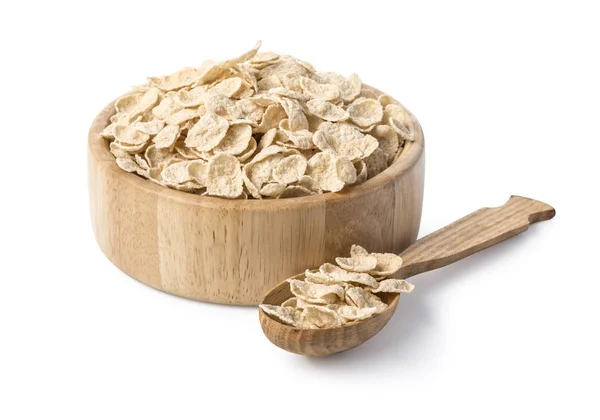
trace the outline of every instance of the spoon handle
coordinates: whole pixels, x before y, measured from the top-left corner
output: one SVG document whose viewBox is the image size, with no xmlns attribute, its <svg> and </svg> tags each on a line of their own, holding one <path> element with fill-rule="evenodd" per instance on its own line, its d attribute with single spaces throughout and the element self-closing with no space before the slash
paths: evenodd
<svg viewBox="0 0 600 420">
<path fill-rule="evenodd" d="M 403 259 L 403 265 L 396 277 L 405 278 L 421 273 L 437 269 L 467 257 L 510 238 L 528 229 L 530 224 L 550 219 L 556 214 L 554 208 L 540 201 L 518 196 L 512 196 L 503 206 L 492 208 L 483 208 L 472 213 L 443 228 L 420 239 L 400 254 Z"/>
</svg>

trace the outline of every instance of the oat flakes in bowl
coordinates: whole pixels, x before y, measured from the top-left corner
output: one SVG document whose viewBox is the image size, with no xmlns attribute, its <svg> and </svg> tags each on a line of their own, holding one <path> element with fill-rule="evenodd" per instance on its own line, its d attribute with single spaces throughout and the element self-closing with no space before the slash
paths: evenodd
<svg viewBox="0 0 600 420">
<path fill-rule="evenodd" d="M 147 84 L 135 87 L 134 91 L 118 99 L 114 105 L 115 113 L 101 135 L 110 141 L 110 149 L 119 167 L 163 186 L 192 193 L 234 199 L 256 199 L 297 197 L 340 191 L 349 186 L 359 184 L 381 173 L 401 155 L 405 142 L 415 140 L 415 127 L 403 108 L 389 97 L 363 84 L 356 74 L 345 77 L 335 73 L 319 72 L 310 64 L 290 56 L 268 52 L 258 53 L 259 44 L 239 57 L 219 62 L 207 61 L 198 68 L 186 68 L 167 76 L 149 78 Z"/>
</svg>

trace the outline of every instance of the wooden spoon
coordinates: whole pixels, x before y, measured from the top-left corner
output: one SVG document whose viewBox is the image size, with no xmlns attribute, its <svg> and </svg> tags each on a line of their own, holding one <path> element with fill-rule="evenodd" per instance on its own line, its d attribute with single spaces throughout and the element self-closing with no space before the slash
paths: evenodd
<svg viewBox="0 0 600 420">
<path fill-rule="evenodd" d="M 403 260 L 403 266 L 394 277 L 403 279 L 448 265 L 514 236 L 528 229 L 530 224 L 553 218 L 556 212 L 552 207 L 539 201 L 513 195 L 504 205 L 494 208 L 483 208 L 417 241 L 400 254 Z M 260 322 L 264 333 L 270 341 L 282 349 L 303 355 L 320 356 L 333 354 L 353 348 L 368 340 L 381 330 L 394 314 L 400 294 L 379 294 L 380 298 L 390 306 L 382 312 L 364 320 L 339 327 L 319 329 L 299 329 L 283 323 L 259 309 Z M 282 282 L 268 292 L 261 303 L 266 304 L 278 305 L 292 296 L 287 282 Z M 299 279 L 305 278 L 303 273 L 292 278 Z"/>
</svg>

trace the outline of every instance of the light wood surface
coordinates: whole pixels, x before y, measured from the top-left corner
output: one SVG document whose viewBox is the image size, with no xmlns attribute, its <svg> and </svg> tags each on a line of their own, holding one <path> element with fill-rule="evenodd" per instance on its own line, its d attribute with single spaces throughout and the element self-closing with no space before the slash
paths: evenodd
<svg viewBox="0 0 600 420">
<path fill-rule="evenodd" d="M 436 269 L 455 262 L 512 237 L 528 229 L 529 225 L 536 222 L 551 219 L 555 214 L 555 210 L 547 204 L 534 200 L 513 195 L 504 205 L 496 208 L 483 208 L 431 234 L 420 239 L 400 254 L 403 259 L 403 266 L 394 278 L 405 278 Z M 381 294 L 382 300 L 390 306 L 385 311 L 365 320 L 337 328 L 323 329 L 300 329 L 282 323 L 259 309 L 259 319 L 264 333 L 271 342 L 283 349 L 295 353 L 314 356 L 322 356 L 337 353 L 358 346 L 378 333 L 392 317 L 397 307 L 400 295 L 394 294 Z M 288 282 L 282 282 L 269 291 L 261 303 L 278 305 L 291 296 Z M 304 278 L 302 273 L 294 278 Z"/>
<path fill-rule="evenodd" d="M 267 290 L 281 281 L 309 267 L 314 267 L 348 253 L 352 244 L 361 243 L 369 250 L 400 252 L 416 240 L 420 224 L 424 177 L 423 133 L 417 120 L 409 114 L 415 125 L 416 141 L 407 143 L 401 157 L 384 172 L 362 184 L 336 193 L 278 200 L 233 200 L 195 195 L 165 188 L 118 168 L 108 148 L 108 141 L 98 136 L 115 112 L 111 103 L 97 117 L 90 128 L 88 150 L 89 194 L 92 224 L 96 239 L 102 251 L 115 265 L 132 277 L 148 285 L 172 294 L 198 300 L 239 305 L 256 305 Z"/>
</svg>

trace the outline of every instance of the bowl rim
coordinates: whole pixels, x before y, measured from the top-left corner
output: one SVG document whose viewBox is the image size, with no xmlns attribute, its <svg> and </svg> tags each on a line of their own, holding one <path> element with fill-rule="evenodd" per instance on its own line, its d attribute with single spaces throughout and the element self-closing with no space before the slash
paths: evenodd
<svg viewBox="0 0 600 420">
<path fill-rule="evenodd" d="M 88 151 L 89 159 L 94 161 L 96 170 L 104 171 L 112 178 L 116 177 L 129 184 L 150 194 L 163 197 L 187 205 L 208 208 L 255 210 L 275 210 L 289 208 L 314 207 L 350 198 L 358 198 L 386 185 L 413 167 L 421 158 L 424 151 L 424 135 L 420 124 L 414 115 L 398 101 L 392 98 L 392 102 L 402 107 L 413 124 L 415 137 L 414 141 L 405 141 L 404 148 L 399 158 L 381 173 L 370 179 L 358 185 L 345 188 L 339 192 L 330 192 L 309 196 L 278 199 L 230 199 L 219 197 L 203 196 L 173 189 L 158 185 L 133 173 L 126 172 L 117 166 L 116 161 L 110 152 L 108 140 L 99 135 L 109 123 L 110 117 L 115 114 L 114 105 L 116 98 L 103 108 L 94 120 L 89 130 L 88 143 Z M 92 170 L 90 161 L 87 170 Z"/>
</svg>

